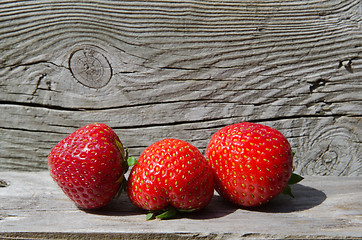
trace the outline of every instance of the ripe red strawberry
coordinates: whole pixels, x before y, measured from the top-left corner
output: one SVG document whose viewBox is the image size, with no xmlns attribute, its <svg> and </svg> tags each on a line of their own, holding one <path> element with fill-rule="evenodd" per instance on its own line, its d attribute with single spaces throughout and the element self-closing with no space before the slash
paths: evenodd
<svg viewBox="0 0 362 240">
<path fill-rule="evenodd" d="M 111 201 L 117 192 L 123 179 L 123 175 L 127 168 L 125 160 L 125 153 L 121 142 L 115 132 L 105 124 L 100 123 L 98 124 L 90 124 L 79 129 L 58 143 L 51 151 L 48 158 L 48 162 L 50 173 L 54 181 L 59 185 L 66 195 L 80 207 L 86 209 L 95 209 L 104 206 Z"/>
<path fill-rule="evenodd" d="M 165 139 L 149 146 L 141 155 L 137 164 L 133 167 L 128 180 L 128 195 L 132 203 L 138 207 L 147 210 L 156 211 L 166 209 L 170 206 L 181 211 L 199 210 L 207 206 L 211 199 L 214 192 L 213 177 L 212 172 L 205 158 L 197 148 L 186 142 L 175 139 Z M 167 215 L 160 215 L 159 218 L 167 218 L 171 216 Z"/>
<path fill-rule="evenodd" d="M 239 205 L 249 207 L 263 204 L 280 194 L 287 185 L 292 173 L 292 164 L 293 156 L 290 145 L 285 137 L 278 131 L 270 127 L 259 124 L 244 122 L 231 125 L 225 127 L 216 132 L 212 137 L 209 143 L 206 151 L 207 159 L 214 172 L 215 182 L 215 188 L 220 195 L 229 200 Z"/>
</svg>

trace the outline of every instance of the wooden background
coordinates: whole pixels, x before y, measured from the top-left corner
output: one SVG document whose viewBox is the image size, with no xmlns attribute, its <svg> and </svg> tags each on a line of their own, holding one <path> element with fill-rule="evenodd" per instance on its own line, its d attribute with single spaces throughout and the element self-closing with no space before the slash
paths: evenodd
<svg viewBox="0 0 362 240">
<path fill-rule="evenodd" d="M 188 141 L 204 152 L 211 135 L 225 125 L 245 121 L 259 122 L 277 128 L 287 137 L 296 153 L 294 161 L 295 171 L 304 175 L 362 175 L 361 145 L 362 131 L 362 29 L 360 0 L 265 0 L 213 1 L 195 0 L 117 1 L 86 0 L 77 2 L 66 0 L 59 1 L 47 0 L 29 1 L 1 0 L 0 8 L 0 171 L 14 170 L 29 171 L 47 170 L 47 154 L 55 144 L 77 128 L 92 122 L 104 122 L 115 130 L 132 155 L 138 156 L 146 147 L 158 140 L 171 137 Z"/>
</svg>

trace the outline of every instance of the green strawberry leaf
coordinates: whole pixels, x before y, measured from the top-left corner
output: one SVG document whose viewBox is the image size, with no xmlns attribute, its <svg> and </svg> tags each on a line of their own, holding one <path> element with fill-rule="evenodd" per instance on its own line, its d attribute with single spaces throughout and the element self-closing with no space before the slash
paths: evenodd
<svg viewBox="0 0 362 240">
<path fill-rule="evenodd" d="M 153 212 L 149 212 L 148 214 L 147 212 L 146 219 L 147 221 L 155 219 L 155 213 Z"/>
<path fill-rule="evenodd" d="M 137 164 L 138 162 L 136 157 L 132 156 L 128 158 L 127 161 L 129 167 L 131 167 Z"/>
<path fill-rule="evenodd" d="M 292 174 L 288 182 L 288 185 L 293 185 L 303 180 L 304 178 L 301 176 L 297 174 L 293 173 Z"/>
<path fill-rule="evenodd" d="M 290 196 L 293 198 L 295 198 L 293 194 L 292 195 L 292 190 L 290 186 L 288 185 L 283 189 L 282 193 Z"/>
<path fill-rule="evenodd" d="M 175 207 L 170 206 L 170 207 L 167 208 L 160 211 L 152 211 L 148 212 L 146 216 L 146 220 L 152 220 L 157 218 L 158 219 L 162 220 L 174 218 L 177 215 L 178 211 Z"/>
<path fill-rule="evenodd" d="M 125 153 L 125 158 L 127 162 L 127 164 L 126 168 L 127 168 L 125 172 L 127 172 L 129 167 L 131 167 L 137 164 L 138 162 L 136 157 L 132 156 L 129 157 L 129 152 L 128 148 L 126 148 Z"/>
<path fill-rule="evenodd" d="M 177 215 L 177 211 L 176 208 L 175 208 L 171 206 L 162 213 L 156 216 L 156 218 L 161 219 L 161 220 L 173 218 Z"/>
<path fill-rule="evenodd" d="M 292 173 L 287 185 L 283 190 L 282 193 L 288 195 L 293 198 L 295 198 L 293 194 L 292 195 L 292 190 L 290 186 L 291 185 L 297 184 L 298 183 L 304 179 L 303 177 L 297 174 L 293 173 Z"/>
</svg>

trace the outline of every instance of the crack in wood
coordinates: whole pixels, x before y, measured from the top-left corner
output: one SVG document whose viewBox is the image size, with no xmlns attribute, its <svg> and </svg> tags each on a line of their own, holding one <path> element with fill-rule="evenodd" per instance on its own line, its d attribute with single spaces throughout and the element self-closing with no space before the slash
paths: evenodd
<svg viewBox="0 0 362 240">
<path fill-rule="evenodd" d="M 320 78 L 313 81 L 308 82 L 310 83 L 309 89 L 310 93 L 312 93 L 318 88 L 325 86 L 329 81 L 329 80 L 324 78 Z"/>
<path fill-rule="evenodd" d="M 76 108 L 64 107 L 52 105 L 46 105 L 38 103 L 28 102 L 23 102 L 5 101 L 0 101 L 0 105 L 6 105 L 21 106 L 26 107 L 43 108 L 52 110 L 69 111 L 85 111 L 86 109 L 80 108 Z M 87 109 L 89 110 L 95 110 L 93 109 Z"/>
<path fill-rule="evenodd" d="M 16 63 L 8 65 L 0 65 L 0 69 L 11 68 L 9 69 L 14 69 L 18 67 L 31 66 L 41 64 L 49 64 L 60 68 L 64 68 L 68 70 L 69 70 L 69 68 L 65 66 L 61 65 L 59 65 L 51 61 L 45 60 L 40 60 L 36 61 L 23 63 Z"/>
<path fill-rule="evenodd" d="M 0 127 L 0 129 L 13 131 L 17 131 L 32 132 L 44 133 L 57 134 L 66 134 L 62 132 L 50 131 L 45 130 L 33 129 L 17 128 Z"/>
<path fill-rule="evenodd" d="M 46 73 L 42 74 L 41 74 L 36 83 L 35 89 L 33 91 L 31 95 L 32 95 L 34 96 L 38 90 L 39 88 L 40 90 L 39 86 L 41 82 L 47 75 Z"/>
<path fill-rule="evenodd" d="M 353 73 L 354 71 L 352 67 L 352 60 L 358 58 L 356 57 L 354 58 L 352 58 L 344 60 L 340 60 L 339 63 L 338 68 L 344 67 L 348 72 Z"/>
</svg>

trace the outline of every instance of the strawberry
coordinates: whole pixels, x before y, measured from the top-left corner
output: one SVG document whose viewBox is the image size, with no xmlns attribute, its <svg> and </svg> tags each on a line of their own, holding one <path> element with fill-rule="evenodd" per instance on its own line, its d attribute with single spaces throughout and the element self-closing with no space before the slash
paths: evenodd
<svg viewBox="0 0 362 240">
<path fill-rule="evenodd" d="M 177 211 L 190 211 L 199 210 L 207 206 L 211 199 L 214 192 L 213 177 L 212 172 L 205 158 L 197 148 L 186 142 L 175 139 L 165 139 L 153 144 L 144 150 L 131 172 L 128 181 L 128 195 L 132 203 L 136 206 L 143 209 L 152 211 L 153 213 L 149 214 L 147 218 L 152 218 L 160 212 L 165 212 L 156 217 L 161 219 L 173 217 Z"/>
<path fill-rule="evenodd" d="M 206 154 L 209 163 L 213 170 L 215 181 L 215 189 L 221 196 L 236 204 L 246 207 L 251 207 L 260 205 L 269 201 L 280 193 L 286 188 L 292 173 L 292 164 L 293 156 L 290 145 L 286 138 L 277 130 L 267 126 L 253 123 L 244 122 L 227 126 L 216 132 L 212 137 L 207 147 Z"/>
<path fill-rule="evenodd" d="M 58 143 L 51 151 L 48 158 L 48 164 L 51 176 L 69 198 L 75 202 L 75 204 L 84 209 L 95 209 L 104 206 L 111 201 L 117 192 L 123 179 L 123 176 L 127 169 L 127 165 L 125 161 L 125 154 L 122 143 L 117 135 L 111 128 L 104 124 L 100 123 L 96 124 L 90 124 L 77 130 Z"/>
</svg>

